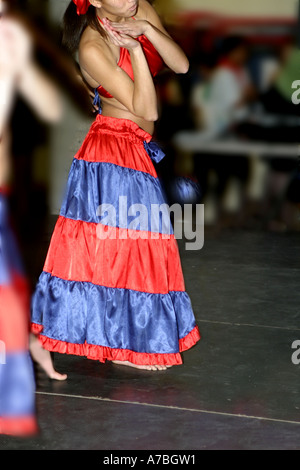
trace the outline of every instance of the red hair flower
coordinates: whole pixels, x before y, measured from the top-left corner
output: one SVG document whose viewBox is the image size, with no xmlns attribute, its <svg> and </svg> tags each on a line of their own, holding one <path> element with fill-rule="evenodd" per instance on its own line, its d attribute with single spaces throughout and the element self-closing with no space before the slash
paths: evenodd
<svg viewBox="0 0 300 470">
<path fill-rule="evenodd" d="M 87 11 L 90 5 L 90 4 L 89 0 L 73 0 L 73 1 L 77 7 L 77 13 L 78 15 L 82 15 L 86 14 Z"/>
</svg>

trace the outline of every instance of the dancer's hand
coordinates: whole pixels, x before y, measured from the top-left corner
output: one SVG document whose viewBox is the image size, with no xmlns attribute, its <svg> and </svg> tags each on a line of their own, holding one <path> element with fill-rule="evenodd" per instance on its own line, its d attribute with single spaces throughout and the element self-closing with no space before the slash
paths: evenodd
<svg viewBox="0 0 300 470">
<path fill-rule="evenodd" d="M 132 37 L 122 33 L 120 33 L 114 30 L 114 29 L 111 25 L 109 20 L 105 18 L 102 22 L 102 25 L 108 36 L 111 42 L 115 45 L 119 47 L 125 48 L 129 50 L 132 50 L 137 48 L 140 47 L 140 43 L 135 39 Z"/>
<path fill-rule="evenodd" d="M 3 136 L 4 130 L 7 124 L 7 120 L 9 115 L 17 81 L 27 68 L 31 52 L 31 44 L 30 37 L 20 24 L 12 20 L 2 17 L 0 21 L 0 140 Z"/>
<path fill-rule="evenodd" d="M 125 21 L 120 23 L 116 22 L 112 22 L 108 20 L 110 25 L 114 31 L 119 33 L 120 34 L 125 34 L 134 38 L 138 37 L 147 33 L 147 32 L 151 26 L 151 25 L 148 21 L 144 20 L 137 20 L 129 19 Z"/>
<path fill-rule="evenodd" d="M 32 42 L 30 36 L 24 28 L 17 22 L 7 19 L 2 18 L 0 22 L 0 77 L 14 77 L 22 73 L 22 72 L 29 62 L 31 57 Z"/>
</svg>

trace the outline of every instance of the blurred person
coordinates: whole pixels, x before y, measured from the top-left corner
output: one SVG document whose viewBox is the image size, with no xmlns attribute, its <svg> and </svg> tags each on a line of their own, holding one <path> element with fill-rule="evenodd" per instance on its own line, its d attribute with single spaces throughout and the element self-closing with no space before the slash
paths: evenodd
<svg viewBox="0 0 300 470">
<path fill-rule="evenodd" d="M 5 136 L 5 129 L 10 112 L 14 91 L 15 82 L 27 62 L 29 54 L 29 42 L 26 35 L 15 24 L 1 18 L 0 23 L 0 172 L 0 337 L 1 347 L 0 378 L 0 434 L 4 434 L 21 436 L 35 434 L 37 430 L 37 424 L 35 415 L 34 384 L 34 378 L 31 360 L 29 354 L 29 336 L 28 323 L 29 299 L 26 279 L 23 272 L 14 238 L 10 228 L 5 186 L 9 178 L 9 161 L 7 152 L 8 142 Z"/>
<path fill-rule="evenodd" d="M 247 40 L 243 37 L 229 36 L 223 40 L 219 59 L 206 64 L 201 65 L 201 71 L 203 75 L 205 87 L 204 86 L 205 94 L 200 90 L 202 99 L 198 99 L 200 110 L 202 117 L 201 124 L 203 129 L 208 130 L 216 137 L 222 136 L 232 129 L 238 123 L 246 119 L 249 114 L 249 104 L 253 102 L 257 95 L 255 88 L 247 69 L 247 64 L 249 57 L 249 48 Z M 195 102 L 193 105 L 197 104 L 197 90 L 194 90 L 192 96 Z"/>
<path fill-rule="evenodd" d="M 245 38 L 237 36 L 229 36 L 224 39 L 219 54 L 213 61 L 205 62 L 200 66 L 202 81 L 191 92 L 191 107 L 193 111 L 195 125 L 208 140 L 236 135 L 240 125 L 247 120 L 250 114 L 251 106 L 257 95 L 256 91 L 247 68 L 249 57 L 249 45 Z M 236 214 L 240 211 L 244 197 L 243 187 L 247 181 L 249 174 L 249 161 L 244 157 L 225 157 L 218 155 L 201 155 L 195 157 L 195 166 L 198 179 L 203 192 L 203 197 L 206 208 L 207 223 L 213 224 L 217 222 L 220 210 L 226 215 Z"/>
<path fill-rule="evenodd" d="M 201 130 L 207 129 L 208 123 L 206 112 L 206 103 L 210 96 L 210 91 L 211 83 L 217 64 L 213 52 L 209 53 L 199 53 L 195 59 L 197 76 L 194 83 L 191 88 L 190 99 L 190 106 L 192 113 L 194 125 L 196 129 Z"/>
<path fill-rule="evenodd" d="M 299 88 L 299 83 L 300 51 L 296 46 L 294 38 L 290 38 L 280 46 L 273 60 L 269 58 L 262 61 L 261 70 L 261 81 L 260 92 L 257 96 L 257 101 L 249 120 L 242 129 L 250 138 L 270 142 L 298 142 L 298 128 L 300 123 Z M 264 78 L 265 68 L 269 70 Z"/>
<path fill-rule="evenodd" d="M 61 109 L 56 88 L 39 68 L 33 59 L 31 34 L 23 25 L 7 12 L 0 20 L 0 98 L 2 105 L 0 109 L 0 221 L 0 271 L 1 275 L 0 296 L 0 342 L 5 345 L 5 364 L 0 365 L 0 433 L 22 436 L 37 432 L 34 395 L 35 387 L 32 359 L 43 369 L 50 378 L 64 381 L 66 376 L 56 372 L 49 352 L 44 350 L 35 335 L 29 334 L 30 304 L 30 290 L 19 253 L 19 248 L 10 225 L 10 214 L 8 198 L 9 188 L 14 175 L 11 167 L 10 148 L 11 140 L 17 137 L 11 135 L 9 120 L 13 107 L 16 94 L 20 94 L 40 117 L 50 122 L 55 122 L 61 117 Z"/>
<path fill-rule="evenodd" d="M 144 0 L 75 0 L 69 4 L 64 17 L 64 42 L 72 52 L 79 51 L 79 61 L 84 80 L 96 91 L 95 100 L 99 108 L 99 113 L 72 163 L 66 193 L 49 249 L 44 268 L 35 292 L 32 311 L 32 329 L 37 332 L 45 348 L 51 351 L 82 356 L 102 362 L 108 361 L 130 367 L 155 371 L 182 364 L 181 353 L 195 345 L 200 338 L 190 300 L 185 288 L 177 243 L 173 234 L 166 240 L 164 228 L 156 226 L 154 238 L 145 219 L 136 226 L 120 219 L 125 215 L 121 210 L 119 197 L 126 197 L 130 204 L 142 204 L 150 209 L 151 204 L 166 202 L 152 161 L 158 163 L 165 155 L 153 140 L 154 124 L 158 117 L 158 103 L 153 79 L 166 64 L 173 72 L 185 74 L 190 65 L 184 53 L 165 30 L 154 8 Z M 118 219 L 106 217 L 100 221 L 99 204 L 108 203 L 119 213 Z M 115 238 L 103 236 L 111 229 L 115 229 Z"/>
<path fill-rule="evenodd" d="M 278 53 L 278 64 L 269 80 L 268 87 L 265 92 L 260 97 L 260 101 L 263 105 L 266 112 L 273 114 L 285 116 L 300 116 L 300 106 L 293 103 L 292 97 L 295 91 L 293 87 L 293 83 L 299 80 L 300 56 L 300 51 L 293 38 L 281 46 Z"/>
<path fill-rule="evenodd" d="M 274 143 L 275 142 L 290 144 L 299 142 L 300 107 L 299 100 L 299 89 L 300 51 L 292 37 L 280 46 L 277 55 L 277 65 L 268 81 L 268 86 L 263 91 L 258 98 L 259 105 L 256 113 L 254 112 L 252 121 L 247 124 L 244 129 L 250 138 Z M 299 198 L 300 188 L 297 164 L 294 158 L 287 158 L 283 152 L 282 157 L 278 158 L 268 158 L 268 173 L 265 184 L 266 191 L 265 198 L 266 213 L 265 222 L 268 228 L 281 231 L 290 230 L 299 230 Z"/>
</svg>

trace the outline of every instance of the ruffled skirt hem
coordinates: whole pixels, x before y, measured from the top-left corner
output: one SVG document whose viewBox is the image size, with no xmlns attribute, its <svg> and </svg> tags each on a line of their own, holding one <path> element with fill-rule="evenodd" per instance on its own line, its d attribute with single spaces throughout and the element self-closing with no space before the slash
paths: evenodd
<svg viewBox="0 0 300 470">
<path fill-rule="evenodd" d="M 181 352 L 167 354 L 141 353 L 123 349 L 115 349 L 97 345 L 85 344 L 75 344 L 57 340 L 48 337 L 41 334 L 44 326 L 32 323 L 31 329 L 33 333 L 37 335 L 44 349 L 49 350 L 47 351 L 71 355 L 81 356 L 104 363 L 107 361 L 127 361 L 137 365 L 180 365 L 183 363 L 181 353 L 193 347 L 200 339 L 200 334 L 199 329 L 197 326 L 184 338 L 179 340 L 179 351 Z"/>
</svg>

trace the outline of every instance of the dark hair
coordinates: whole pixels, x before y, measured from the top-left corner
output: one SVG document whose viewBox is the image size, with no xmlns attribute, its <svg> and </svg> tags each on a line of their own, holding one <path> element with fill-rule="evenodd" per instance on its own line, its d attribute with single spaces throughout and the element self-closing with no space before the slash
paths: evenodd
<svg viewBox="0 0 300 470">
<path fill-rule="evenodd" d="M 242 47 L 246 47 L 248 46 L 248 42 L 246 38 L 242 36 L 229 36 L 224 39 L 221 46 L 221 52 L 223 55 L 227 55 L 239 48 Z"/>
<path fill-rule="evenodd" d="M 99 32 L 102 37 L 107 37 L 105 32 L 99 23 L 96 12 L 96 8 L 91 5 L 85 15 L 77 15 L 77 10 L 76 6 L 72 0 L 66 10 L 64 15 L 63 22 L 63 34 L 62 41 L 64 46 L 72 53 L 73 53 L 78 49 L 81 37 L 83 33 L 87 26 L 89 26 L 93 29 Z"/>
</svg>

